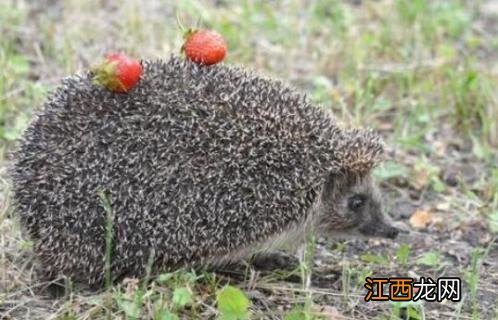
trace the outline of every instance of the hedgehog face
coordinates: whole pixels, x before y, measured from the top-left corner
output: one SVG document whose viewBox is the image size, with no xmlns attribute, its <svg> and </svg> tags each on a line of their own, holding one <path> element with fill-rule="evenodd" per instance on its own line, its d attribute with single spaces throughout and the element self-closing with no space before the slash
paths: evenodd
<svg viewBox="0 0 498 320">
<path fill-rule="evenodd" d="M 317 228 L 322 231 L 325 235 L 331 235 L 335 237 L 358 236 L 395 238 L 398 233 L 398 229 L 388 224 L 385 219 L 382 208 L 382 204 L 380 192 L 370 176 L 358 177 L 351 178 L 351 177 L 336 175 L 331 175 L 326 182 L 322 194 L 321 205 Z"/>
</svg>

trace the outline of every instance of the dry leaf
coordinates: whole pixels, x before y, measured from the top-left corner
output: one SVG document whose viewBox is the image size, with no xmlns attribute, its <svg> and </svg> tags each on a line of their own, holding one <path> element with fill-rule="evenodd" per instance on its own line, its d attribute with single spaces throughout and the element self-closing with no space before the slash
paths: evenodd
<svg viewBox="0 0 498 320">
<path fill-rule="evenodd" d="M 409 221 L 412 226 L 412 227 L 419 228 L 423 228 L 425 227 L 433 221 L 433 215 L 429 210 L 417 209 L 411 216 Z"/>
<path fill-rule="evenodd" d="M 393 128 L 393 124 L 390 122 L 383 122 L 379 125 L 378 129 L 383 131 L 392 130 Z"/>
<path fill-rule="evenodd" d="M 415 171 L 415 175 L 412 181 L 412 184 L 416 190 L 420 190 L 424 188 L 429 182 L 430 178 L 430 175 L 428 171 L 426 170 L 420 170 L 416 172 Z"/>
<path fill-rule="evenodd" d="M 128 278 L 123 279 L 122 283 L 126 286 L 125 289 L 126 294 L 130 296 L 134 295 L 134 293 L 138 290 L 139 286 L 140 280 L 136 278 L 130 278 L 126 277 Z"/>
<path fill-rule="evenodd" d="M 436 155 L 441 156 L 445 156 L 447 146 L 445 142 L 441 141 L 434 141 L 432 144 L 432 148 Z"/>
<path fill-rule="evenodd" d="M 436 209 L 440 211 L 449 211 L 451 204 L 448 202 L 441 202 L 436 205 Z"/>
</svg>

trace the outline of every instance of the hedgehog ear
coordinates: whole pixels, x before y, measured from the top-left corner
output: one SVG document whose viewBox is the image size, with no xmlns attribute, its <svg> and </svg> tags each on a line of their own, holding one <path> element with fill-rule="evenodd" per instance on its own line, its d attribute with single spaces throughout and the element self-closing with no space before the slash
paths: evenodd
<svg viewBox="0 0 498 320">
<path fill-rule="evenodd" d="M 367 173 L 382 161 L 384 157 L 384 144 L 381 137 L 371 129 L 348 129 L 344 131 L 344 135 L 342 152 L 340 154 L 342 164 L 342 168 L 345 172 L 362 175 Z"/>
</svg>

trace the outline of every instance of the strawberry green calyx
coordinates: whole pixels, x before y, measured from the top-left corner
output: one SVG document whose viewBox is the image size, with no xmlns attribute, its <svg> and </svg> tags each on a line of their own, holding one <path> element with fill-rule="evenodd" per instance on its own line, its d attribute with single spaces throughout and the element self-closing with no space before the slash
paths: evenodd
<svg viewBox="0 0 498 320">
<path fill-rule="evenodd" d="M 97 85 L 101 85 L 107 88 L 112 91 L 120 90 L 124 92 L 125 88 L 122 82 L 118 79 L 117 74 L 117 60 L 112 62 L 103 62 L 97 66 L 93 67 L 91 70 L 93 74 L 92 82 Z"/>
<path fill-rule="evenodd" d="M 113 92 L 120 93 L 127 93 L 135 86 L 140 79 L 142 72 L 143 72 L 141 64 L 136 60 L 131 59 L 121 53 L 112 53 L 107 55 L 104 61 L 91 69 L 93 76 L 92 82 L 95 84 L 101 85 Z"/>
</svg>

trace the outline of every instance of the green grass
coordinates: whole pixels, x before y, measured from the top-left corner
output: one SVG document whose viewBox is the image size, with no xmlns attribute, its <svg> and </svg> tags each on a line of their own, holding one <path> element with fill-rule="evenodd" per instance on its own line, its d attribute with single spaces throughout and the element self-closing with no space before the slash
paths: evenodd
<svg viewBox="0 0 498 320">
<path fill-rule="evenodd" d="M 413 320 L 424 313 L 426 317 L 451 314 L 474 319 L 488 316 L 482 296 L 485 289 L 498 302 L 497 289 L 485 283 L 495 274 L 482 271 L 495 257 L 491 243 L 485 256 L 465 251 L 464 267 L 458 268 L 445 244 L 453 243 L 444 234 L 465 229 L 466 223 L 482 222 L 487 229 L 478 231 L 493 238 L 498 231 L 498 172 L 496 168 L 498 149 L 498 57 L 495 53 L 498 46 L 496 14 L 484 8 L 488 1 L 399 0 L 365 1 L 360 5 L 338 0 L 292 1 L 126 1 L 115 7 L 98 0 L 64 0 L 64 11 L 44 2 L 7 1 L 0 3 L 0 218 L 1 241 L 0 302 L 22 301 L 35 284 L 29 242 L 21 236 L 15 214 L 10 205 L 6 175 L 7 156 L 37 110 L 62 77 L 87 68 L 107 51 L 121 50 L 140 58 L 164 58 L 179 53 L 182 37 L 177 20 L 187 27 L 197 24 L 217 30 L 224 35 L 229 45 L 228 63 L 241 65 L 272 77 L 281 78 L 307 93 L 313 101 L 332 111 L 345 126 L 371 126 L 382 132 L 390 149 L 390 160 L 376 170 L 376 177 L 397 197 L 403 196 L 416 205 L 430 207 L 447 222 L 447 228 L 423 230 L 430 236 L 444 238 L 442 243 L 435 240 L 432 247 L 420 247 L 416 239 L 404 244 L 368 242 L 368 251 L 359 254 L 350 251 L 355 243 L 341 242 L 326 247 L 335 258 L 329 261 L 332 269 L 341 275 L 326 291 L 311 286 L 309 279 L 318 272 L 308 259 L 299 272 L 303 283 L 289 284 L 281 274 L 259 275 L 247 272 L 241 281 L 232 283 L 247 294 L 259 288 L 272 298 L 287 300 L 288 309 L 264 308 L 252 302 L 247 315 L 254 317 L 264 310 L 272 315 L 289 319 L 307 319 L 326 317 L 319 307 L 332 304 L 342 313 L 353 318 L 362 318 L 357 301 L 363 294 L 362 279 L 382 273 L 406 275 L 410 272 L 436 277 L 459 269 L 465 278 L 472 307 L 468 310 L 457 304 L 452 311 L 440 311 L 437 306 L 387 304 L 369 308 L 385 319 L 399 317 L 400 312 L 411 312 Z M 185 270 L 153 278 L 151 283 L 128 281 L 99 294 L 89 296 L 75 289 L 56 305 L 34 309 L 39 315 L 59 319 L 139 318 L 170 319 L 221 315 L 216 298 L 229 281 L 212 273 L 198 274 Z M 460 173 L 457 187 L 448 187 L 443 180 L 444 172 L 454 164 L 476 166 L 477 174 L 472 180 Z M 447 211 L 436 209 L 440 203 L 448 203 Z M 458 243 L 474 246 L 466 237 Z M 239 297 L 243 310 L 245 303 L 239 293 L 233 293 Z"/>
<path fill-rule="evenodd" d="M 27 58 L 18 47 L 16 41 L 19 35 L 20 29 L 26 18 L 23 10 L 13 8 L 4 4 L 0 4 L 0 31 L 2 34 L 0 41 L 0 141 L 12 141 L 18 137 L 29 121 L 34 104 L 40 104 L 46 93 L 46 89 L 43 84 L 37 83 L 28 79 L 30 68 L 29 62 Z M 0 156 L 5 152 L 3 144 L 0 147 Z"/>
</svg>

